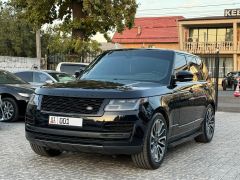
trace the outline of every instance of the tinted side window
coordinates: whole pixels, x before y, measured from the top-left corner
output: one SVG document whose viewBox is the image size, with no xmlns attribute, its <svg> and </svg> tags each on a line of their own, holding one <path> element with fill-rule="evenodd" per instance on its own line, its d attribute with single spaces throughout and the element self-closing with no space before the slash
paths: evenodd
<svg viewBox="0 0 240 180">
<path fill-rule="evenodd" d="M 202 65 L 202 60 L 198 57 L 195 58 L 197 64 L 200 66 Z"/>
<path fill-rule="evenodd" d="M 14 74 L 16 75 L 22 79 L 27 82 L 33 82 L 33 72 L 19 72 Z"/>
<path fill-rule="evenodd" d="M 76 64 L 62 64 L 60 68 L 61 73 L 62 72 L 65 72 L 71 74 L 73 74 L 77 71 L 84 70 L 86 67 L 86 65 Z"/>
<path fill-rule="evenodd" d="M 203 77 L 205 81 L 209 81 L 210 83 L 211 79 L 209 76 L 209 75 L 207 66 L 203 63 L 202 66 Z"/>
<path fill-rule="evenodd" d="M 195 57 L 194 59 L 192 56 L 186 55 L 186 58 L 188 66 L 191 67 L 193 64 L 196 65 Z"/>
<path fill-rule="evenodd" d="M 175 58 L 175 66 L 174 67 L 175 71 L 186 70 L 187 70 L 187 62 L 185 56 L 181 54 L 176 53 Z"/>
<path fill-rule="evenodd" d="M 44 73 L 34 72 L 33 80 L 35 80 L 32 82 L 40 83 L 44 83 L 48 80 L 51 80 L 51 78 L 45 74 Z"/>
<path fill-rule="evenodd" d="M 190 55 L 186 56 L 187 58 L 188 65 L 189 67 L 189 71 L 194 75 L 193 77 L 193 81 L 200 81 L 204 80 L 204 79 L 201 66 L 201 60 L 197 62 L 196 59 L 196 57 L 194 56 L 188 56 Z"/>
</svg>

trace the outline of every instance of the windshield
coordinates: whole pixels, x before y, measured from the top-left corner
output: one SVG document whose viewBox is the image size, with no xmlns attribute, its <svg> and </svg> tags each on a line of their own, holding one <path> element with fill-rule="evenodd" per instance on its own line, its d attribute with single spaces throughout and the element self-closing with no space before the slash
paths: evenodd
<svg viewBox="0 0 240 180">
<path fill-rule="evenodd" d="M 94 61 L 84 72 L 80 79 L 93 80 L 115 81 L 119 80 L 142 81 L 159 82 L 162 84 L 168 84 L 170 80 L 172 66 L 174 57 L 174 53 L 170 51 L 152 50 L 130 50 L 112 51 L 108 52 L 99 58 Z"/>
<path fill-rule="evenodd" d="M 77 71 L 84 70 L 87 65 L 81 64 L 62 64 L 60 68 L 60 69 L 61 72 L 65 72 L 71 74 L 73 74 Z"/>
<path fill-rule="evenodd" d="M 58 82 L 67 82 L 76 80 L 76 78 L 75 78 L 71 75 L 64 73 L 49 73 L 49 75 L 50 75 Z"/>
<path fill-rule="evenodd" d="M 9 72 L 5 71 L 0 71 L 0 84 L 27 84 L 26 82 L 22 80 L 18 77 Z"/>
</svg>

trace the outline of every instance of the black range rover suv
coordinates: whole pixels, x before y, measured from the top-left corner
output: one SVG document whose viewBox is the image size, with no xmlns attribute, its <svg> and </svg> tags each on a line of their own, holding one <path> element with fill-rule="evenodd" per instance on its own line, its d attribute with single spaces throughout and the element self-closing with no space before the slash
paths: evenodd
<svg viewBox="0 0 240 180">
<path fill-rule="evenodd" d="M 168 146 L 174 146 L 179 143 L 194 138 L 199 142 L 210 142 L 213 138 L 215 123 L 214 116 L 215 112 L 214 91 L 207 74 L 207 70 L 199 57 L 187 53 L 170 50 L 152 49 L 123 49 L 108 51 L 99 56 L 83 73 L 79 81 L 62 84 L 47 85 L 37 89 L 29 102 L 26 115 L 26 137 L 29 141 L 32 149 L 36 154 L 47 156 L 55 156 L 60 155 L 62 151 L 80 151 L 111 154 L 131 154 L 134 164 L 141 168 L 152 169 L 158 168 L 162 162 Z"/>
</svg>

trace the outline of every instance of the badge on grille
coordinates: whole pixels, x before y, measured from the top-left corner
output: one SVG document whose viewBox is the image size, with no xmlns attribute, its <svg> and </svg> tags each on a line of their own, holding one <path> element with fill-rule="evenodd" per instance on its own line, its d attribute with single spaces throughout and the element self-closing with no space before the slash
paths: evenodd
<svg viewBox="0 0 240 180">
<path fill-rule="evenodd" d="M 90 111 L 94 109 L 92 108 L 94 107 L 88 106 L 87 105 L 86 110 Z"/>
</svg>

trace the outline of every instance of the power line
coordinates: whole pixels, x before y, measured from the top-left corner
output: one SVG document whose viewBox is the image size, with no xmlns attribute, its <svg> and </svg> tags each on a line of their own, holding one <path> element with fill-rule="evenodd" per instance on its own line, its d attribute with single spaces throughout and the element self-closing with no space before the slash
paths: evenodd
<svg viewBox="0 0 240 180">
<path fill-rule="evenodd" d="M 180 16 L 178 15 L 182 16 L 186 14 L 186 11 L 177 11 L 171 12 L 167 11 L 169 12 L 165 11 L 167 12 L 152 13 L 148 12 L 150 13 L 137 13 L 137 15 L 138 17 L 143 16 L 159 16 L 163 15 L 168 16 L 174 15 L 175 16 Z M 188 11 L 187 14 L 191 13 L 195 13 L 194 16 L 199 17 L 200 14 L 200 16 L 205 15 L 209 15 L 214 13 L 217 14 L 215 13 L 220 13 L 220 11 L 218 10 L 212 10 L 200 11 L 194 10 L 196 11 L 192 10 L 194 11 Z"/>
<path fill-rule="evenodd" d="M 215 12 L 223 9 L 222 8 L 218 8 L 210 9 L 212 8 L 208 9 L 210 8 L 202 10 L 200 9 L 191 9 L 187 10 L 187 13 L 188 12 L 210 12 L 214 11 Z M 178 9 L 174 9 L 170 10 L 159 10 L 160 14 L 161 13 L 167 12 L 165 13 L 174 12 L 181 12 L 186 13 L 186 11 L 186 10 Z M 157 13 L 159 12 L 154 12 L 148 11 L 150 12 L 136 12 L 139 14 L 149 14 L 147 13 L 152 14 Z"/>
<path fill-rule="evenodd" d="M 163 10 L 168 10 L 175 9 L 173 10 L 180 9 L 186 9 L 193 8 L 198 7 L 196 8 L 209 7 L 216 7 L 220 6 L 233 5 L 239 5 L 240 3 L 236 2 L 235 3 L 231 3 L 219 4 L 203 5 L 193 6 L 184 6 L 186 7 L 182 6 L 171 8 L 166 8 L 150 9 L 140 9 L 137 11 L 148 11 Z"/>
</svg>

